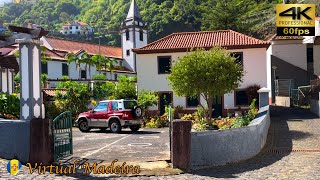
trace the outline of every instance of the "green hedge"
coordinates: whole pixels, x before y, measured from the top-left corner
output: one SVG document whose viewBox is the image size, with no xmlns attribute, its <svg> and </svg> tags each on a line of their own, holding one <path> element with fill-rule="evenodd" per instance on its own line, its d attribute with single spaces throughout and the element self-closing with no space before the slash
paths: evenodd
<svg viewBox="0 0 320 180">
<path fill-rule="evenodd" d="M 20 116 L 20 101 L 18 97 L 17 98 L 17 94 L 13 94 L 9 95 L 3 93 L 1 94 L 0 95 L 0 113 L 2 117 L 12 119 L 18 119 Z"/>
</svg>

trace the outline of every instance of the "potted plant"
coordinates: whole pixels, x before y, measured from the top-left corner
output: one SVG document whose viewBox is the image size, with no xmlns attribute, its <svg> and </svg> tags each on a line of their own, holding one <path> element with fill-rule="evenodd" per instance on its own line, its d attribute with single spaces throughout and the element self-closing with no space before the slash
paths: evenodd
<svg viewBox="0 0 320 180">
<path fill-rule="evenodd" d="M 180 120 L 182 116 L 183 117 L 184 113 L 183 115 L 183 106 L 179 105 L 175 107 L 175 113 L 176 111 Z"/>
</svg>

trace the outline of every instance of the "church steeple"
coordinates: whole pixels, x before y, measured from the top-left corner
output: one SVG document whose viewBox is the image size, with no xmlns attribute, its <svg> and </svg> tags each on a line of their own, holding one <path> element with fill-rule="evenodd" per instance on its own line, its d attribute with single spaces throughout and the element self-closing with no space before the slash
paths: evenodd
<svg viewBox="0 0 320 180">
<path fill-rule="evenodd" d="M 141 16 L 135 0 L 133 0 L 131 3 L 128 14 L 126 20 L 134 19 L 141 20 Z"/>
<path fill-rule="evenodd" d="M 122 50 L 122 54 L 123 58 L 125 61 L 125 66 L 129 69 L 135 72 L 136 72 L 136 54 L 132 52 L 132 49 L 139 48 L 140 48 L 147 45 L 148 32 L 146 23 L 143 21 L 138 8 L 137 4 L 135 0 L 132 0 L 131 3 L 126 19 L 121 23 L 121 28 Z"/>
</svg>

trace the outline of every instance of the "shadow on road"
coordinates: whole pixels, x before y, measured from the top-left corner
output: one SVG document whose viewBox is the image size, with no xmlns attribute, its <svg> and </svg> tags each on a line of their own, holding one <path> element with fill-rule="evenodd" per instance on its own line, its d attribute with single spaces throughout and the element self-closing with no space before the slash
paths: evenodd
<svg viewBox="0 0 320 180">
<path fill-rule="evenodd" d="M 129 130 L 127 131 L 122 131 L 118 134 L 158 134 L 162 132 L 156 131 L 140 130 L 136 132 L 133 132 Z M 113 133 L 109 130 L 102 130 L 96 129 L 98 130 L 92 130 L 86 133 Z"/>
<path fill-rule="evenodd" d="M 262 151 L 256 156 L 250 159 L 237 163 L 230 164 L 223 166 L 218 166 L 206 169 L 194 171 L 190 172 L 193 174 L 218 178 L 237 178 L 237 174 L 257 170 L 261 168 L 269 166 L 280 160 L 291 153 L 293 147 L 292 144 L 292 140 L 304 139 L 312 135 L 311 134 L 298 131 L 290 131 L 289 129 L 288 122 L 292 121 L 313 119 L 317 117 L 309 111 L 301 109 L 296 108 L 276 107 L 271 106 L 270 111 L 271 123 L 266 144 Z"/>
</svg>

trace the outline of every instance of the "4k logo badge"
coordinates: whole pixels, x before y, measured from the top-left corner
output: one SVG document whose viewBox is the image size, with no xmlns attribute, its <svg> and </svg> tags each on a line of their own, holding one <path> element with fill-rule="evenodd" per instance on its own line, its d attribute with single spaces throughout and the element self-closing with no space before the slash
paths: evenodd
<svg viewBox="0 0 320 180">
<path fill-rule="evenodd" d="M 277 35 L 280 36 L 314 36 L 315 34 L 315 11 L 316 7 L 315 4 L 277 4 L 276 9 L 276 17 Z"/>
</svg>

